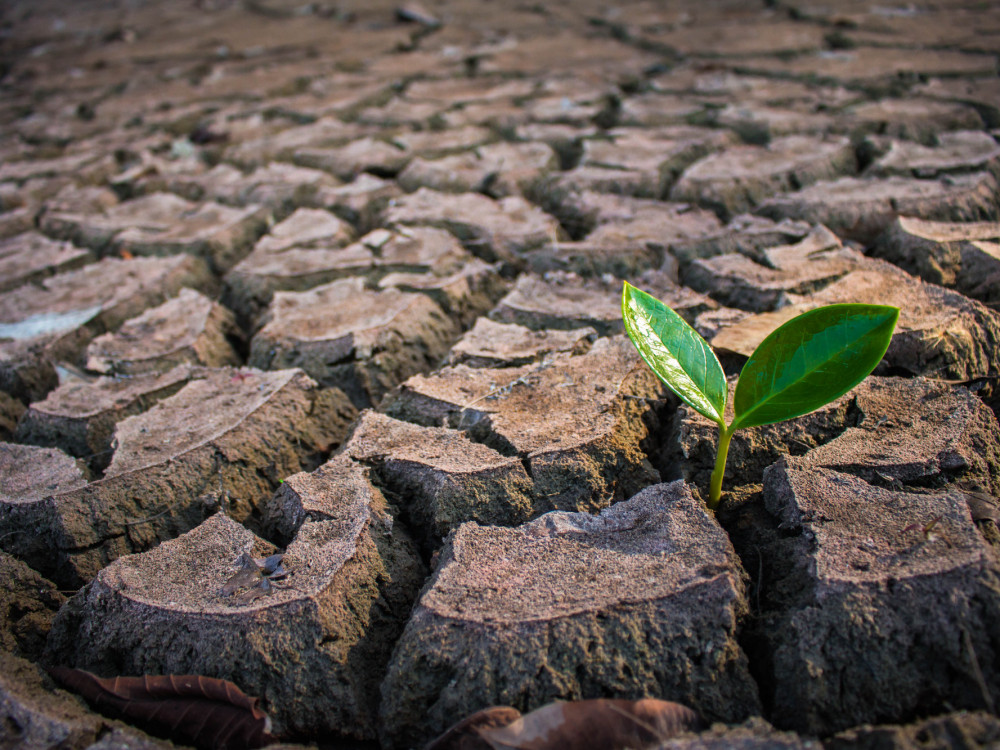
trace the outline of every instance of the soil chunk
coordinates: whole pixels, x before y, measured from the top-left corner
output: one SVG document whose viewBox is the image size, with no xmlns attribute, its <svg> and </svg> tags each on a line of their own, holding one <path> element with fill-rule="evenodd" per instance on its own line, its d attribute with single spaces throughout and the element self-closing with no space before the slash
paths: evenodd
<svg viewBox="0 0 1000 750">
<path fill-rule="evenodd" d="M 223 514 L 216 514 L 190 531 L 143 554 L 122 557 L 107 567 L 60 613 L 49 640 L 48 658 L 94 672 L 197 674 L 234 681 L 246 692 L 261 698 L 277 733 L 331 734 L 362 739 L 374 739 L 378 680 L 421 580 L 421 566 L 401 530 L 393 530 L 384 508 L 353 497 L 339 499 L 331 519 L 303 522 L 277 566 L 260 560 L 276 553 L 275 548 Z"/>
<path fill-rule="evenodd" d="M 11 529 L 35 529 L 28 547 L 18 534 L 3 546 L 60 584 L 80 585 L 116 557 L 152 546 L 200 523 L 210 513 L 222 506 L 235 520 L 250 520 L 284 477 L 314 465 L 318 458 L 342 440 L 356 412 L 341 392 L 320 388 L 300 370 L 269 372 L 221 369 L 209 371 L 146 412 L 118 422 L 115 435 L 118 447 L 103 479 L 71 491 L 52 492 L 34 501 L 14 506 L 9 517 Z"/>
<path fill-rule="evenodd" d="M 922 180 L 905 177 L 891 177 L 880 179 L 846 177 L 833 181 L 818 182 L 799 191 L 777 196 L 762 203 L 755 212 L 776 220 L 788 218 L 823 224 L 842 236 L 870 245 L 899 215 L 912 216 L 930 220 L 958 222 L 962 221 L 997 220 L 1000 216 L 995 197 L 998 189 L 996 178 L 988 173 L 947 175 L 939 180 Z"/>
<path fill-rule="evenodd" d="M 1000 740 L 1000 720 L 995 715 L 982 711 L 959 711 L 901 726 L 885 725 L 867 725 L 840 732 L 823 744 L 830 750 L 847 750 L 859 747 L 887 744 L 891 747 L 907 748 L 920 747 L 936 750 L 942 750 L 963 744 L 971 748 L 986 748 Z"/>
<path fill-rule="evenodd" d="M 991 172 L 995 176 L 1000 176 L 1000 144 L 988 134 L 980 130 L 940 133 L 934 147 L 908 141 L 894 141 L 886 154 L 869 167 L 866 173 L 875 176 L 909 176 L 926 179 L 951 174 L 985 171 Z"/>
<path fill-rule="evenodd" d="M 154 372 L 165 373 L 182 364 L 222 367 L 241 364 L 242 358 L 234 347 L 243 337 L 232 312 L 197 291 L 185 288 L 176 297 L 125 322 L 117 331 L 96 337 L 87 347 L 87 369 L 104 374 L 131 375 Z"/>
<path fill-rule="evenodd" d="M 522 273 L 511 290 L 489 314 L 497 322 L 517 324 L 535 330 L 571 330 L 583 327 L 592 327 L 602 336 L 623 332 L 620 298 L 621 292 L 621 280 L 613 277 L 586 279 L 569 272 L 551 272 L 542 277 Z M 648 271 L 634 280 L 635 284 L 668 304 L 683 317 L 692 320 L 699 314 L 717 306 L 709 297 L 677 284 L 668 273 L 657 271 Z"/>
<path fill-rule="evenodd" d="M 510 196 L 495 202 L 485 196 L 469 193 L 458 195 L 422 188 L 415 192 L 398 199 L 386 212 L 385 219 L 391 225 L 420 225 L 441 227 L 454 234 L 470 252 L 490 263 L 500 260 L 516 265 L 521 265 L 520 254 L 562 236 L 557 220 L 517 196 Z"/>
<path fill-rule="evenodd" d="M 555 512 L 513 529 L 464 524 L 448 540 L 430 585 L 421 598 L 394 653 L 382 691 L 382 741 L 390 747 L 411 747 L 445 730 L 457 716 L 491 705 L 513 705 L 524 712 L 555 699 L 571 699 L 611 691 L 617 695 L 638 697 L 649 691 L 689 706 L 709 717 L 733 721 L 760 711 L 756 690 L 734 632 L 746 610 L 739 564 L 726 537 L 680 482 L 653 487 L 594 516 L 584 513 Z"/>
<path fill-rule="evenodd" d="M 538 502 L 534 497 L 532 481 L 519 458 L 504 455 L 480 443 L 473 442 L 465 432 L 446 428 L 420 426 L 366 410 L 343 449 L 343 454 L 364 465 L 371 466 L 381 485 L 395 498 L 410 525 L 436 547 L 445 536 L 465 521 L 475 521 L 482 524 L 512 526 L 525 521 L 534 515 Z"/>
<path fill-rule="evenodd" d="M 342 388 L 359 408 L 377 404 L 388 391 L 413 374 L 431 369 L 445 354 L 458 333 L 457 325 L 427 295 L 406 293 L 393 288 L 370 292 L 361 278 L 353 277 L 320 286 L 305 292 L 277 292 L 271 306 L 271 319 L 252 340 L 249 361 L 251 366 L 269 369 L 300 367 L 321 383 Z"/>
<path fill-rule="evenodd" d="M 558 167 L 558 159 L 552 148 L 544 143 L 500 143 L 477 147 L 475 150 L 436 159 L 415 158 L 398 176 L 399 185 L 409 193 L 424 187 L 444 192 L 462 193 L 468 191 L 483 192 L 497 197 L 521 194 L 523 186 Z"/>
<path fill-rule="evenodd" d="M 0 293 L 8 291 L 26 283 L 33 282 L 54 274 L 79 268 L 94 260 L 93 256 L 89 251 L 75 246 L 68 242 L 60 242 L 54 241 L 36 232 L 32 231 L 16 235 L 0 242 Z"/>
<path fill-rule="evenodd" d="M 217 272 L 225 271 L 249 250 L 253 241 L 263 232 L 270 210 L 254 205 L 239 209 L 211 202 L 196 204 L 169 193 L 155 193 L 107 208 L 102 214 L 47 212 L 41 226 L 45 233 L 104 253 L 110 250 L 127 251 L 133 255 L 147 255 L 158 256 L 185 253 L 203 258 Z"/>
<path fill-rule="evenodd" d="M 0 651 L 32 659 L 40 658 L 53 618 L 66 599 L 53 583 L 44 578 L 21 561 L 4 552 L 0 552 L 0 576 L 6 585 L 0 591 Z"/>
<path fill-rule="evenodd" d="M 930 282 L 954 288 L 987 303 L 1000 300 L 1000 258 L 993 249 L 1000 239 L 1000 222 L 937 222 L 902 216 L 896 219 L 878 239 L 872 250 L 873 254 L 883 258 Z"/>
<path fill-rule="evenodd" d="M 165 373 L 154 372 L 130 377 L 100 377 L 93 381 L 70 379 L 47 395 L 45 400 L 32 403 L 17 426 L 17 438 L 21 441 L 37 445 L 55 447 L 86 461 L 95 471 L 102 471 L 110 461 L 113 450 L 111 442 L 116 424 L 124 418 L 142 411 L 179 390 L 194 374 L 191 365 L 180 365 Z"/>
<path fill-rule="evenodd" d="M 796 244 L 769 248 L 762 251 L 764 263 L 758 262 L 739 252 L 694 260 L 685 271 L 684 282 L 695 290 L 706 293 L 722 304 L 757 312 L 772 310 L 786 303 L 790 294 L 805 295 L 822 288 L 864 264 L 866 258 L 858 252 L 844 247 L 837 236 L 821 225 Z"/>
<path fill-rule="evenodd" d="M 957 707 L 976 708 L 993 704 L 1000 692 L 1000 675 L 991 662 L 976 655 L 992 653 L 1000 639 L 995 591 L 1000 567 L 970 518 L 965 495 L 956 492 L 920 493 L 879 488 L 851 475 L 820 468 L 800 468 L 799 458 L 774 464 L 764 475 L 764 503 L 795 541 L 782 547 L 782 572 L 766 586 L 797 592 L 764 617 L 761 635 L 767 651 L 770 700 L 776 725 L 813 734 L 826 734 L 857 724 Z M 900 659 L 900 653 L 919 653 L 919 658 Z M 846 693 L 837 686 L 851 685 Z"/>
<path fill-rule="evenodd" d="M 514 367 L 539 362 L 551 353 L 564 352 L 579 354 L 586 352 L 597 337 L 596 329 L 588 327 L 565 330 L 534 330 L 515 324 L 498 323 L 486 317 L 479 317 L 475 324 L 450 350 L 447 365 L 463 364 L 470 367 Z"/>
<path fill-rule="evenodd" d="M 600 137 L 584 141 L 581 162 L 582 167 L 594 167 L 633 171 L 639 174 L 637 189 L 629 192 L 639 197 L 664 198 L 679 175 L 694 162 L 737 142 L 730 132 L 687 126 L 677 126 L 655 129 L 643 129 L 619 128 L 608 131 Z M 567 178 L 573 180 L 572 171 Z"/>
<path fill-rule="evenodd" d="M 670 192 L 671 200 L 688 201 L 711 207 L 726 218 L 750 210 L 766 198 L 777 193 L 799 188 L 817 182 L 855 173 L 857 168 L 854 150 L 846 138 L 818 139 L 806 136 L 794 135 L 773 140 L 767 147 L 735 146 L 717 154 L 710 155 L 688 168 Z"/>
<path fill-rule="evenodd" d="M 82 365 L 80 358 L 88 342 L 95 336 L 116 328 L 125 321 L 177 294 L 181 288 L 205 289 L 210 283 L 208 271 L 202 262 L 190 256 L 181 256 L 174 258 L 148 258 L 125 260 L 108 258 L 76 270 L 45 279 L 38 284 L 26 285 L 0 296 L 0 387 L 23 400 L 37 400 L 58 384 L 54 364 L 60 360 Z"/>
<path fill-rule="evenodd" d="M 793 464 L 798 468 L 815 467 L 859 476 L 868 483 L 915 488 L 938 488 L 949 485 L 990 494 L 1000 489 L 1000 428 L 992 412 L 981 400 L 964 388 L 951 388 L 923 379 L 869 378 L 853 392 L 853 409 L 857 410 L 856 422 L 833 440 L 811 450 Z"/>
<path fill-rule="evenodd" d="M 555 354 L 541 363 L 514 368 L 474 369 L 462 365 L 443 369 L 431 376 L 416 376 L 407 381 L 387 407 L 387 414 L 420 424 L 444 426 L 465 430 L 473 437 L 507 456 L 521 456 L 533 480 L 539 509 L 595 510 L 626 497 L 659 479 L 647 460 L 643 444 L 656 422 L 652 406 L 662 394 L 660 383 L 640 361 L 626 338 L 599 339 L 585 355 Z M 537 417 L 541 412 L 547 416 L 541 423 Z"/>
</svg>

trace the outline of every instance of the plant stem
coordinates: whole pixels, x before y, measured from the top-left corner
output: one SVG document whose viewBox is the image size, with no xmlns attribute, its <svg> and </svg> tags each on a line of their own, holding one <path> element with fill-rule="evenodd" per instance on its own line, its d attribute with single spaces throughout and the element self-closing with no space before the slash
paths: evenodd
<svg viewBox="0 0 1000 750">
<path fill-rule="evenodd" d="M 734 430 L 726 427 L 720 429 L 716 461 L 710 481 L 708 507 L 713 510 L 718 508 L 721 497 L 721 491 L 730 442 Z"/>
</svg>

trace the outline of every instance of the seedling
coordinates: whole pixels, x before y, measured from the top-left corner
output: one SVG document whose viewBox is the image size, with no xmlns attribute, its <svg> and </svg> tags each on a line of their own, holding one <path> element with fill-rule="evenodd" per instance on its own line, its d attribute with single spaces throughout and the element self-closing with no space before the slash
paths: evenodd
<svg viewBox="0 0 1000 750">
<path fill-rule="evenodd" d="M 706 340 L 666 304 L 625 282 L 622 304 L 625 329 L 645 362 L 682 401 L 720 427 L 715 466 L 710 480 L 708 506 L 714 510 L 720 503 L 722 482 L 731 438 L 735 430 L 783 421 L 804 415 L 843 395 L 860 382 L 875 368 L 886 352 L 899 315 L 898 307 L 860 304 L 835 304 L 810 310 L 785 323 L 768 335 L 751 355 L 740 373 L 733 399 L 734 419 L 726 426 L 725 415 L 728 387 L 722 366 Z"/>
</svg>

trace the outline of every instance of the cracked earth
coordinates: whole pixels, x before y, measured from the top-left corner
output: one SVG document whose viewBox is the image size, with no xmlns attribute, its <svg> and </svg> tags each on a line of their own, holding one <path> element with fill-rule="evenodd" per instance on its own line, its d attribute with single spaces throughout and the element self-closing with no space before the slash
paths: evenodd
<svg viewBox="0 0 1000 750">
<path fill-rule="evenodd" d="M 170 744 L 94 712 L 43 671 L 58 664 L 106 675 L 195 674 L 226 679 L 260 699 L 280 740 L 336 748 L 418 748 L 465 715 L 494 704 L 530 710 L 555 700 L 656 697 L 685 703 L 714 726 L 662 742 L 661 748 L 986 748 L 1000 744 L 1000 386 L 1000 7 L 970 0 L 881 5 L 870 2 L 545 2 L 216 0 L 11 0 L 0 7 L 0 590 L 0 747 L 163 748 Z M 623 333 L 619 300 L 623 278 L 664 300 L 712 342 L 731 377 L 770 330 L 804 310 L 841 301 L 900 306 L 897 331 L 874 376 L 813 415 L 736 434 L 720 512 L 704 508 L 716 437 L 713 425 L 677 401 L 642 363 Z M 269 586 L 232 584 L 242 559 L 283 553 L 286 575 Z"/>
</svg>

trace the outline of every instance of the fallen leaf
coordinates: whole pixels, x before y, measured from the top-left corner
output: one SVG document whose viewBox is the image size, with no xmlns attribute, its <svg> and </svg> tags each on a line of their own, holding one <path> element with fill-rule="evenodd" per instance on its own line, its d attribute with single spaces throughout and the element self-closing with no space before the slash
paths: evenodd
<svg viewBox="0 0 1000 750">
<path fill-rule="evenodd" d="M 194 675 L 176 675 L 100 678 L 86 671 L 63 667 L 54 667 L 47 670 L 59 683 L 83 696 L 94 708 L 135 723 L 155 734 L 198 747 L 232 750 L 239 748 L 258 748 L 272 741 L 269 717 L 257 706 L 258 698 L 248 696 L 232 683 L 224 680 Z"/>
<path fill-rule="evenodd" d="M 521 717 L 521 713 L 517 709 L 507 706 L 493 706 L 474 713 L 451 727 L 437 738 L 425 746 L 424 750 L 490 750 L 490 746 L 480 735 L 479 730 L 506 726 Z"/>
<path fill-rule="evenodd" d="M 991 520 L 1000 527 L 1000 510 L 997 506 L 998 500 L 990 495 L 984 493 L 973 491 L 965 491 L 964 493 L 971 516 L 973 521 Z"/>
<path fill-rule="evenodd" d="M 479 734 L 493 750 L 637 750 L 663 741 L 679 733 L 700 728 L 702 723 L 698 715 L 689 708 L 676 703 L 654 699 L 643 699 L 635 701 L 616 699 L 595 699 L 549 704 L 527 714 L 503 727 L 478 729 Z"/>
</svg>

